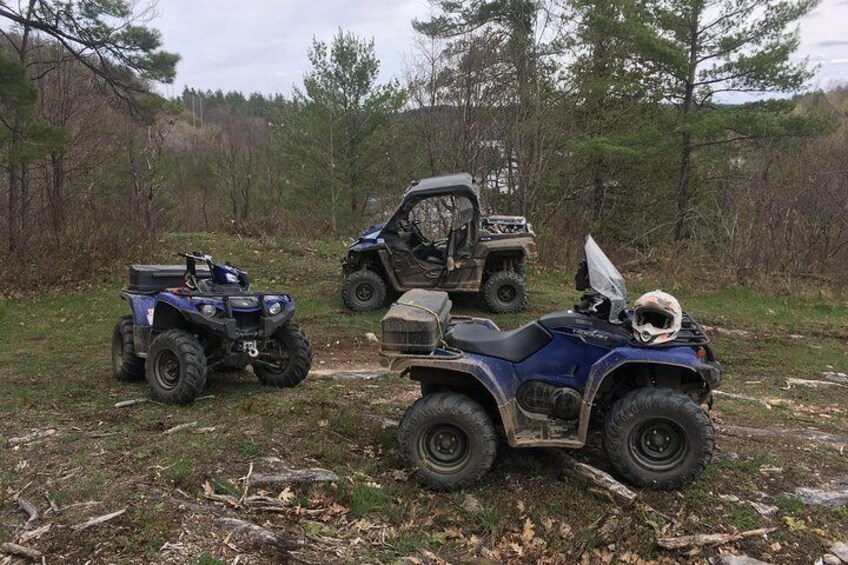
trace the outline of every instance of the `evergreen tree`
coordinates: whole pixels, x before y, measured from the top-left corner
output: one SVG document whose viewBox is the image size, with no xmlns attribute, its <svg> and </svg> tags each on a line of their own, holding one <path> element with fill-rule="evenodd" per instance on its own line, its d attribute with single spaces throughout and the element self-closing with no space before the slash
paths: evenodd
<svg viewBox="0 0 848 565">
<path fill-rule="evenodd" d="M 784 93 L 798 91 L 812 75 L 806 61 L 791 61 L 791 57 L 799 45 L 798 20 L 811 11 L 820 0 L 649 0 L 645 6 L 654 14 L 655 36 L 645 43 L 652 44 L 653 58 L 664 80 L 663 95 L 676 106 L 678 113 L 679 162 L 674 237 L 678 240 L 689 237 L 695 197 L 693 178 L 693 155 L 698 148 L 774 134 L 775 118 L 772 105 L 724 109 L 715 102 L 716 95 L 735 93 Z M 790 119 L 786 125 L 793 127 L 799 123 Z"/>
<path fill-rule="evenodd" d="M 354 217 L 362 213 L 373 184 L 373 176 L 368 173 L 385 161 L 385 151 L 381 151 L 380 129 L 387 123 L 390 116 L 401 108 L 405 97 L 395 82 L 378 86 L 379 62 L 374 52 L 374 42 L 363 40 L 351 33 L 340 30 L 329 45 L 315 39 L 308 56 L 312 67 L 305 77 L 302 89 L 295 89 L 292 99 L 283 103 L 274 114 L 275 136 L 305 189 L 310 192 L 310 204 L 328 206 L 332 231 L 338 230 L 340 214 L 348 210 Z"/>
</svg>

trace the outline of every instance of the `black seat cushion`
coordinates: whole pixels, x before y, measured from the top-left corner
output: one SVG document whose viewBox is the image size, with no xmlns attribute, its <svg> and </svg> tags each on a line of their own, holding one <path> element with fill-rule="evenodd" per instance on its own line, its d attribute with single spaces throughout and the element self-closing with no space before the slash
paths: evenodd
<svg viewBox="0 0 848 565">
<path fill-rule="evenodd" d="M 510 331 L 499 331 L 474 323 L 463 323 L 455 326 L 446 334 L 446 341 L 452 346 L 466 352 L 477 353 L 517 363 L 522 361 L 549 343 L 552 339 L 551 334 L 535 321 Z"/>
</svg>

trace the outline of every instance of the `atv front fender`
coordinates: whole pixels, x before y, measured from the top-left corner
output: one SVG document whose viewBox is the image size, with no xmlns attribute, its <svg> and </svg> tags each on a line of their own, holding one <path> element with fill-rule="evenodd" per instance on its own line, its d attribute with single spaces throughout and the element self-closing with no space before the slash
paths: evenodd
<svg viewBox="0 0 848 565">
<path fill-rule="evenodd" d="M 678 367 L 699 376 L 707 392 L 717 388 L 721 381 L 721 365 L 716 361 L 702 360 L 690 346 L 648 348 L 627 346 L 616 348 L 593 364 L 584 389 L 579 428 L 579 436 L 585 440 L 588 432 L 588 427 L 594 400 L 606 378 L 619 368 L 627 364 L 648 365 L 656 365 Z"/>
<path fill-rule="evenodd" d="M 269 338 L 281 327 L 290 321 L 294 315 L 294 304 L 290 298 L 280 312 L 275 315 L 269 313 L 262 297 L 266 294 L 277 296 L 287 296 L 283 293 L 274 292 L 272 293 L 257 293 L 250 295 L 259 297 L 259 301 L 262 309 L 258 327 L 242 328 L 238 323 L 229 307 L 224 314 L 211 317 L 206 316 L 196 309 L 193 303 L 186 297 L 164 293 L 159 296 L 153 318 L 153 326 L 155 330 L 161 330 L 170 329 L 174 324 L 173 316 L 177 316 L 186 322 L 189 328 L 201 328 L 206 331 L 232 341 L 263 339 Z M 227 297 L 213 296 L 215 298 L 227 304 Z M 199 297 L 198 293 L 192 297 Z"/>
</svg>

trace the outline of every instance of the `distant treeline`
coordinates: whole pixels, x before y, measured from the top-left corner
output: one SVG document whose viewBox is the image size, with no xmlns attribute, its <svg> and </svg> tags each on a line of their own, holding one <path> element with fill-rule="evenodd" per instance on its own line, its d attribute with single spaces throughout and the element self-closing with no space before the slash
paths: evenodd
<svg viewBox="0 0 848 565">
<path fill-rule="evenodd" d="M 39 0 L 45 14 L 0 12 L 10 23 L 0 42 L 0 224 L 3 259 L 14 265 L 0 285 L 50 263 L 40 282 L 77 276 L 165 231 L 233 231 L 244 234 L 331 238 L 351 237 L 389 211 L 411 179 L 459 171 L 471 172 L 481 184 L 486 211 L 526 215 L 538 231 L 543 262 L 572 259 L 582 235 L 591 232 L 607 246 L 647 262 L 685 256 L 713 272 L 823 277 L 843 284 L 848 263 L 848 88 L 798 94 L 813 72 L 790 57 L 798 45 L 796 22 L 815 5 L 815 1 L 719 0 L 708 11 L 700 0 L 436 1 L 433 19 L 412 22 L 419 34 L 417 54 L 404 76 L 381 84 L 373 42 L 341 30 L 326 42 L 314 41 L 309 50 L 310 66 L 302 83 L 288 96 L 186 89 L 172 101 L 152 94 L 151 82 L 172 80 L 176 56 L 122 33 L 118 24 L 95 45 L 113 44 L 101 57 L 65 39 L 69 29 L 87 42 L 82 15 L 51 34 L 49 10 L 68 3 Z"/>
</svg>

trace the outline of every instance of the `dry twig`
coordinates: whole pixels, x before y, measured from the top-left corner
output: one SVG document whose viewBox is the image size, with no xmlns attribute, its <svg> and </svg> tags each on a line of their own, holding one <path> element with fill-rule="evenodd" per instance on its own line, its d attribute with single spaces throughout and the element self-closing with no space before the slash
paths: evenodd
<svg viewBox="0 0 848 565">
<path fill-rule="evenodd" d="M 125 513 L 127 509 L 121 509 L 121 510 L 108 514 L 91 519 L 83 523 L 71 526 L 74 531 L 82 531 L 89 528 L 103 523 L 113 519 Z"/>
</svg>

